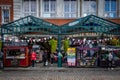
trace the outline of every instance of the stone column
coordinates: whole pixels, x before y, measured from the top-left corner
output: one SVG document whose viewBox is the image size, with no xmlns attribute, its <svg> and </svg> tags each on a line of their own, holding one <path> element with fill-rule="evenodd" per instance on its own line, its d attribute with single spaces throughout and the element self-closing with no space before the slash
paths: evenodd
<svg viewBox="0 0 120 80">
<path fill-rule="evenodd" d="M 13 20 L 16 20 L 24 16 L 22 13 L 23 13 L 23 6 L 22 8 L 23 3 L 22 0 L 13 0 L 13 8 L 14 16 Z"/>
<path fill-rule="evenodd" d="M 77 18 L 81 17 L 81 3 L 80 5 L 81 0 L 77 0 Z"/>
<path fill-rule="evenodd" d="M 104 0 L 98 0 L 98 16 L 100 17 L 104 17 L 104 4 L 105 4 Z"/>
<path fill-rule="evenodd" d="M 42 7 L 43 5 L 43 0 L 40 0 L 39 4 L 40 4 L 39 8 L 40 6 L 39 10 L 40 8 L 39 12 L 40 10 L 40 16 L 38 17 L 43 17 L 42 13 L 43 11 Z"/>
<path fill-rule="evenodd" d="M 37 15 L 35 16 L 39 17 L 39 9 L 40 11 L 39 7 L 40 3 L 39 5 L 39 0 L 36 0 L 37 8 L 36 7 L 37 11 L 36 9 Z"/>
<path fill-rule="evenodd" d="M 81 0 L 81 17 L 84 17 L 84 0 Z"/>
</svg>

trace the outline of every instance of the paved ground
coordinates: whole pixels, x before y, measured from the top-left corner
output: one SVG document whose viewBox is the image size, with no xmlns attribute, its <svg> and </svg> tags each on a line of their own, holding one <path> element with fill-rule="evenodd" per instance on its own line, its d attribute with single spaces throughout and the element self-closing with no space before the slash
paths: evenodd
<svg viewBox="0 0 120 80">
<path fill-rule="evenodd" d="M 115 70 L 109 70 L 105 68 L 71 68 L 61 67 L 63 68 L 54 67 L 50 66 L 52 67 L 41 67 L 37 65 L 36 66 L 35 68 L 30 67 L 26 68 L 6 68 L 2 71 L 0 73 L 0 80 L 120 80 L 120 69 L 118 68 L 113 69 Z"/>
</svg>

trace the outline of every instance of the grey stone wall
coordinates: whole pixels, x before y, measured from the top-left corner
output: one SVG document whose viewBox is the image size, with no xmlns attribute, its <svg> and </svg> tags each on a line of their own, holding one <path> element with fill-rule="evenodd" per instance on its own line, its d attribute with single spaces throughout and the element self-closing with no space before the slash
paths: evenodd
<svg viewBox="0 0 120 80">
<path fill-rule="evenodd" d="M 14 16 L 14 20 L 16 20 L 22 17 L 22 0 L 13 0 L 13 6 Z"/>
</svg>

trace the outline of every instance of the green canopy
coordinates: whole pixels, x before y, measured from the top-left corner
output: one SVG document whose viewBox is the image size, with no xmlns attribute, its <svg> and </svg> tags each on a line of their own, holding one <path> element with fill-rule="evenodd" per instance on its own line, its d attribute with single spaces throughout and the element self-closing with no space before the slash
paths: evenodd
<svg viewBox="0 0 120 80">
<path fill-rule="evenodd" d="M 31 32 L 39 32 L 41 34 L 56 34 L 57 32 L 57 28 L 58 30 L 57 26 L 51 23 L 47 22 L 42 19 L 37 18 L 33 16 L 29 16 L 22 18 L 10 23 L 2 25 L 2 30 L 3 28 L 2 33 L 5 34 L 27 34 Z"/>
<path fill-rule="evenodd" d="M 62 26 L 62 31 L 61 29 L 62 33 L 67 34 L 73 34 L 87 32 L 103 33 L 108 34 L 119 35 L 120 33 L 120 24 L 115 23 L 110 21 L 106 19 L 101 18 L 94 15 L 90 15 L 82 18 L 77 19 L 74 21 L 66 24 Z"/>
<path fill-rule="evenodd" d="M 1 30 L 3 34 L 28 34 L 32 32 L 38 32 L 40 34 L 48 34 L 59 35 L 57 34 L 62 35 L 76 34 L 80 33 L 89 32 L 101 33 L 108 34 L 119 35 L 120 33 L 120 24 L 115 23 L 110 21 L 106 19 L 101 18 L 94 15 L 91 15 L 81 18 L 75 20 L 64 25 L 60 26 L 58 26 L 54 24 L 48 22 L 42 19 L 34 17 L 35 16 L 29 16 L 22 18 L 10 23 L 2 25 L 2 30 Z"/>
</svg>

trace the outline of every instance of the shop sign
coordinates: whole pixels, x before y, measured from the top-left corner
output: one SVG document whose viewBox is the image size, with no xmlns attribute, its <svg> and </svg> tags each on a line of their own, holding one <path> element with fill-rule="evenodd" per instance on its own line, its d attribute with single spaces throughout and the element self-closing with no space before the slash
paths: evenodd
<svg viewBox="0 0 120 80">
<path fill-rule="evenodd" d="M 68 48 L 67 51 L 67 60 L 68 66 L 75 66 L 76 62 L 76 56 L 75 58 L 76 54 L 76 49 L 74 48 Z"/>
<path fill-rule="evenodd" d="M 4 42 L 4 46 L 26 46 L 29 45 L 25 42 Z"/>
</svg>

